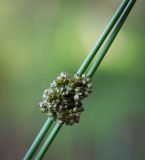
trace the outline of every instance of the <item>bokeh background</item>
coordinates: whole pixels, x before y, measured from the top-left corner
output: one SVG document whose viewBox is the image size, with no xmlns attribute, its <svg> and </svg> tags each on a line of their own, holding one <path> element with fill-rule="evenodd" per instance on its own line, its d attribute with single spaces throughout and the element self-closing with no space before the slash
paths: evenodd
<svg viewBox="0 0 145 160">
<path fill-rule="evenodd" d="M 22 159 L 37 133 L 47 118 L 47 116 L 41 113 L 38 106 L 38 102 L 41 101 L 42 92 L 56 77 L 60 72 L 65 71 L 74 74 L 105 27 L 119 5 L 121 0 L 61 0 L 0 0 L 0 160 L 17 160 Z M 145 53 L 145 26 L 144 11 L 145 1 L 138 1 L 118 36 L 95 75 L 93 81 L 93 93 L 85 102 L 85 111 L 82 115 L 80 124 L 73 127 L 63 127 L 44 159 L 59 160 L 75 160 L 79 159 L 88 160 L 145 160 Z"/>
</svg>

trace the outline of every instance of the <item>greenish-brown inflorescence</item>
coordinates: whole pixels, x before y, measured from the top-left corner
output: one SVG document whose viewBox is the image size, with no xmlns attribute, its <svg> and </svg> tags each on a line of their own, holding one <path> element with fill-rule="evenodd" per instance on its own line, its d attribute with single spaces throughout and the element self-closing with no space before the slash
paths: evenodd
<svg viewBox="0 0 145 160">
<path fill-rule="evenodd" d="M 76 74 L 72 79 L 67 73 L 63 72 L 52 82 L 52 83 L 48 89 L 44 90 L 44 92 L 42 98 L 43 98 L 42 102 L 39 103 L 40 108 L 43 113 L 47 113 L 47 115 L 55 120 L 60 120 L 64 123 L 68 125 L 72 125 L 76 123 L 79 123 L 80 115 L 84 110 L 83 106 L 82 105 L 82 100 L 87 97 L 90 92 L 91 94 L 92 84 L 91 79 L 87 77 L 86 76 L 85 74 L 81 75 L 82 76 Z"/>
</svg>

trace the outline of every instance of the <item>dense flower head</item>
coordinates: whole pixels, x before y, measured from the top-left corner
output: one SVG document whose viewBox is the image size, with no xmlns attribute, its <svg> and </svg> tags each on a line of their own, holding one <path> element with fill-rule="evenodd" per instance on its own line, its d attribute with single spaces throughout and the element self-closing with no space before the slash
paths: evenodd
<svg viewBox="0 0 145 160">
<path fill-rule="evenodd" d="M 82 100 L 86 97 L 87 97 L 89 93 L 91 93 L 92 86 L 91 79 L 87 77 L 86 76 L 85 74 L 81 75 L 82 76 L 76 74 L 72 79 L 67 73 L 63 72 L 52 82 L 52 83 L 48 89 L 44 90 L 44 92 L 42 98 L 43 98 L 42 102 L 39 103 L 40 108 L 42 112 L 47 113 L 48 116 L 53 118 L 55 120 L 60 120 L 64 123 L 68 125 L 72 125 L 76 123 L 79 123 L 80 115 L 84 110 L 83 106 L 82 105 Z"/>
</svg>

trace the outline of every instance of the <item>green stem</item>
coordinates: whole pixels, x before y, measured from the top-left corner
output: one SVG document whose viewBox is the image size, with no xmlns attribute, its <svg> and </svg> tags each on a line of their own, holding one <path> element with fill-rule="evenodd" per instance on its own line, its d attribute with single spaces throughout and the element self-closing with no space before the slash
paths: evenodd
<svg viewBox="0 0 145 160">
<path fill-rule="evenodd" d="M 24 160 L 30 160 L 34 154 L 36 150 L 46 134 L 48 130 L 52 124 L 53 120 L 50 118 L 47 119 L 47 120 L 40 131 L 36 138 L 32 144 L 28 151 L 23 159 Z"/>
<path fill-rule="evenodd" d="M 136 1 L 137 0 L 130 0 L 130 1 L 122 14 L 117 23 L 111 34 L 108 39 L 104 46 L 100 52 L 95 62 L 88 72 L 87 76 L 90 77 L 92 77 L 100 64 L 106 54 L 110 47 L 117 35 L 125 21 L 130 12 Z"/>
<path fill-rule="evenodd" d="M 111 45 L 117 35 L 133 6 L 136 1 L 137 0 L 130 0 L 129 4 L 128 1 L 129 0 L 124 0 L 115 14 L 109 23 L 109 24 L 97 42 L 95 46 L 91 51 L 86 59 L 78 71 L 77 74 L 81 74 L 85 71 L 95 55 L 107 37 L 112 29 L 114 27 L 113 31 L 100 53 L 95 63 L 90 69 L 87 75 L 87 76 L 92 77 L 94 74 L 99 65 L 100 64 Z M 48 136 L 46 140 L 40 149 L 35 158 L 35 160 L 41 160 L 49 147 L 53 141 L 57 134 L 61 128 L 63 124 L 61 121 L 58 121 Z M 52 123 L 52 119 L 48 119 L 38 135 L 30 148 L 26 154 L 26 155 L 23 160 L 30 160 L 35 152 L 40 143 L 50 127 Z M 117 23 L 115 26 L 116 21 Z M 125 11 L 124 9 L 125 7 Z M 122 13 L 123 11 L 123 15 Z M 119 22 L 118 20 L 119 18 Z"/>
<path fill-rule="evenodd" d="M 42 146 L 37 154 L 35 158 L 35 160 L 41 160 L 45 154 L 47 150 L 51 144 L 54 139 L 61 128 L 63 124 L 62 121 L 58 121 L 50 133 Z"/>
<path fill-rule="evenodd" d="M 88 67 L 94 57 L 100 48 L 107 37 L 114 26 L 118 19 L 122 13 L 127 4 L 128 4 L 129 0 L 123 0 L 123 1 L 112 18 L 102 34 L 99 38 L 95 45 L 90 52 L 87 57 L 84 61 L 83 63 L 77 72 L 77 74 L 81 75 L 82 74 L 83 74 Z"/>
</svg>

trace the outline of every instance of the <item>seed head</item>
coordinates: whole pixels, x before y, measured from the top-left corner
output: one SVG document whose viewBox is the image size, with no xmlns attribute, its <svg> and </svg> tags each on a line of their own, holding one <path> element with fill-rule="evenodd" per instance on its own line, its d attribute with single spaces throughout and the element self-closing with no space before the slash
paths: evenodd
<svg viewBox="0 0 145 160">
<path fill-rule="evenodd" d="M 68 125 L 72 125 L 76 123 L 79 123 L 80 115 L 84 110 L 84 109 L 82 105 L 82 100 L 86 97 L 87 97 L 89 93 L 91 93 L 92 86 L 91 79 L 89 78 L 84 74 L 80 76 L 80 75 L 75 74 L 73 78 L 70 77 L 67 73 L 63 72 L 52 82 L 52 83 L 49 88 L 44 90 L 42 97 L 42 102 L 39 103 L 39 106 L 41 110 L 43 113 L 47 113 L 47 115 L 55 120 L 60 120 L 64 123 Z"/>
</svg>

